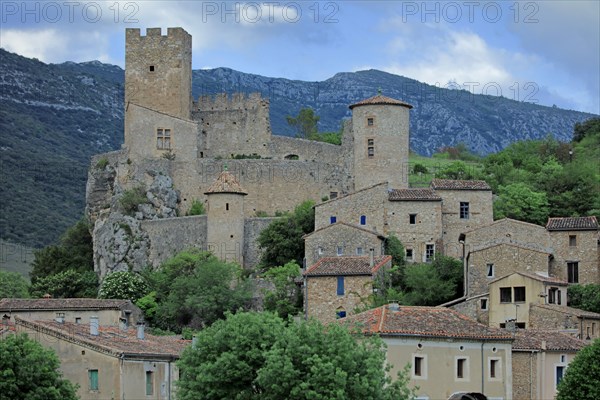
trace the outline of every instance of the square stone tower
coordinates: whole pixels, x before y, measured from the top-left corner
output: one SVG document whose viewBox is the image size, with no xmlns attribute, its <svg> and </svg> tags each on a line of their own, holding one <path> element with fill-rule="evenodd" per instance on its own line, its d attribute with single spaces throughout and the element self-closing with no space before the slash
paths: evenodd
<svg viewBox="0 0 600 400">
<path fill-rule="evenodd" d="M 394 189 L 408 188 L 409 121 L 409 110 L 413 107 L 409 104 L 379 94 L 349 106 L 352 111 L 352 128 L 354 139 L 354 190 L 360 190 L 385 181 L 389 182 L 389 186 Z"/>
<path fill-rule="evenodd" d="M 192 36 L 182 28 L 168 28 L 166 37 L 161 34 L 161 28 L 148 28 L 145 36 L 141 36 L 139 28 L 126 29 L 125 103 L 126 107 L 130 102 L 168 115 L 185 119 L 190 119 L 192 105 L 191 90 L 191 78 Z"/>
</svg>

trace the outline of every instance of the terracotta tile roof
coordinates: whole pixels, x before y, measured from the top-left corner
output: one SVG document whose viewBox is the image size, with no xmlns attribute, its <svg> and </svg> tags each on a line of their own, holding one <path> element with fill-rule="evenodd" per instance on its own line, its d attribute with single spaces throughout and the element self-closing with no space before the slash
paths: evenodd
<svg viewBox="0 0 600 400">
<path fill-rule="evenodd" d="M 391 266 L 391 256 L 378 256 L 374 257 L 374 267 L 370 266 L 370 256 L 361 256 L 345 257 L 341 256 L 339 257 L 325 257 L 320 259 L 312 266 L 304 272 L 304 276 L 334 276 L 367 275 L 371 275 L 377 272 L 383 266 Z"/>
<path fill-rule="evenodd" d="M 121 310 L 130 307 L 135 307 L 129 300 L 117 299 L 104 299 L 82 298 L 56 298 L 44 299 L 40 298 L 36 299 L 5 298 L 0 300 L 0 311 L 6 311 L 29 310 L 87 310 L 116 309 Z"/>
<path fill-rule="evenodd" d="M 235 176 L 226 170 L 221 172 L 217 178 L 205 192 L 205 194 L 218 193 L 234 193 L 246 195 L 248 194 L 241 186 Z"/>
<path fill-rule="evenodd" d="M 423 307 L 399 305 L 396 311 L 390 304 L 341 319 L 340 322 L 353 328 L 358 328 L 365 334 L 378 334 L 382 336 L 413 336 L 484 340 L 513 340 L 512 336 L 508 331 L 489 327 L 479 323 L 451 309 L 443 307 Z"/>
<path fill-rule="evenodd" d="M 550 231 L 573 230 L 598 230 L 599 228 L 598 222 L 595 216 L 588 216 L 586 217 L 565 217 L 549 218 L 546 227 L 546 229 Z"/>
<path fill-rule="evenodd" d="M 433 189 L 427 188 L 411 188 L 407 189 L 393 189 L 389 191 L 388 201 L 392 201 L 440 201 L 443 199 L 437 195 Z"/>
<path fill-rule="evenodd" d="M 558 305 L 552 304 L 539 304 L 531 303 L 529 308 L 534 308 L 536 307 L 544 309 L 571 315 L 581 318 L 600 319 L 600 314 L 598 313 L 591 312 L 572 307 Z"/>
<path fill-rule="evenodd" d="M 100 326 L 98 336 L 91 335 L 89 324 L 79 324 L 67 322 L 60 323 L 53 320 L 43 321 L 38 320 L 34 321 L 15 316 L 16 327 L 21 326 L 73 343 L 107 354 L 118 357 L 122 356 L 132 358 L 138 358 L 153 359 L 178 358 L 185 347 L 192 342 L 189 341 L 160 336 L 156 336 L 146 333 L 143 340 L 137 339 L 137 327 L 134 326 L 125 331 L 113 326 Z"/>
<path fill-rule="evenodd" d="M 372 97 L 363 100 L 353 104 L 348 107 L 352 109 L 355 107 L 365 105 L 394 105 L 406 107 L 410 109 L 414 107 L 413 106 L 405 102 L 398 100 L 379 94 Z"/>
<path fill-rule="evenodd" d="M 499 278 L 493 280 L 488 283 L 489 284 L 495 283 L 506 278 L 515 274 L 519 274 L 519 275 L 533 279 L 541 282 L 550 283 L 562 286 L 568 286 L 568 282 L 555 277 L 546 276 L 535 273 L 529 273 L 523 272 L 517 271 L 519 272 L 514 272 Z"/>
<path fill-rule="evenodd" d="M 314 234 L 328 229 L 333 228 L 344 226 L 363 231 L 370 234 L 377 236 L 382 239 L 387 238 L 379 232 L 364 228 L 358 225 L 349 224 L 344 222 L 336 222 L 336 223 L 325 226 L 303 236 L 304 239 Z"/>
<path fill-rule="evenodd" d="M 491 190 L 491 188 L 485 181 L 481 180 L 462 180 L 440 179 L 432 179 L 431 186 L 434 190 Z"/>
<path fill-rule="evenodd" d="M 587 343 L 581 340 L 569 335 L 554 331 L 531 330 L 518 330 L 515 335 L 515 340 L 513 343 L 513 350 L 543 350 L 543 342 L 545 342 L 545 350 L 575 352 L 581 349 L 587 345 Z"/>
</svg>

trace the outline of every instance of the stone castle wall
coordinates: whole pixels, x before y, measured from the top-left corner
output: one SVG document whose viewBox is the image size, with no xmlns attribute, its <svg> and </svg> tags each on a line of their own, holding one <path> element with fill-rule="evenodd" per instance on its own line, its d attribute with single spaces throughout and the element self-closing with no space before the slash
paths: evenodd
<svg viewBox="0 0 600 400">
<path fill-rule="evenodd" d="M 261 251 L 258 245 L 258 237 L 262 231 L 270 225 L 270 223 L 278 219 L 277 217 L 264 217 L 262 218 L 246 218 L 244 222 L 244 244 L 243 242 L 244 267 L 254 267 L 258 265 L 260 261 Z"/>
</svg>

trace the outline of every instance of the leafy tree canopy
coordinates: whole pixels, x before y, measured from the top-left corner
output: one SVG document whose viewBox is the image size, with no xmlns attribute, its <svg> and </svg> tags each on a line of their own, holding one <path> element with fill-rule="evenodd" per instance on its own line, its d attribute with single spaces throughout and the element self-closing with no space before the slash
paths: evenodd
<svg viewBox="0 0 600 400">
<path fill-rule="evenodd" d="M 265 273 L 265 278 L 274 286 L 274 290 L 266 290 L 264 298 L 264 306 L 265 310 L 277 313 L 280 317 L 285 318 L 296 315 L 302 308 L 302 294 L 295 282 L 296 278 L 301 277 L 300 266 L 294 262 L 290 262 L 282 266 L 276 267 L 269 270 Z"/>
<path fill-rule="evenodd" d="M 20 274 L 15 272 L 5 271 L 0 270 L 0 298 L 25 298 L 29 297 L 29 284 L 25 278 Z"/>
<path fill-rule="evenodd" d="M 406 287 L 405 294 L 401 302 L 404 304 L 423 306 L 435 306 L 459 297 L 463 295 L 463 267 L 461 261 L 457 260 L 453 258 L 437 254 L 432 263 L 414 264 L 407 266 L 405 272 L 405 283 Z"/>
<path fill-rule="evenodd" d="M 177 396 L 181 400 L 224 399 L 400 399 L 410 399 L 414 391 L 407 389 L 407 375 L 401 374 L 393 384 L 388 377 L 384 344 L 378 337 L 356 340 L 344 326 L 333 324 L 325 327 L 316 321 L 286 322 L 274 314 L 266 313 L 239 313 L 234 315 L 228 314 L 226 320 L 221 320 L 199 333 L 196 345 L 185 350 L 179 363 L 182 372 Z"/>
<path fill-rule="evenodd" d="M 308 139 L 312 135 L 317 134 L 318 131 L 317 126 L 320 117 L 314 114 L 314 110 L 308 108 L 304 108 L 299 111 L 298 117 L 287 116 L 286 119 L 288 124 L 296 129 L 296 137 Z"/>
<path fill-rule="evenodd" d="M 149 293 L 149 287 L 145 279 L 139 273 L 124 271 L 119 271 L 107 275 L 104 279 L 98 293 L 98 298 L 109 299 L 127 299 L 135 302 Z"/>
<path fill-rule="evenodd" d="M 184 326 L 196 329 L 205 327 L 224 317 L 225 312 L 248 308 L 252 293 L 250 281 L 244 278 L 242 268 L 237 264 L 223 262 L 210 253 L 197 250 L 191 250 L 183 252 L 168 260 L 156 271 L 149 271 L 145 274 L 150 284 L 150 289 L 156 293 L 152 298 L 144 297 L 145 305 L 154 312 L 154 318 L 150 321 L 160 328 L 180 332 Z M 152 304 L 156 301 L 156 307 Z"/>
<path fill-rule="evenodd" d="M 265 229 L 259 234 L 258 241 L 259 246 L 263 251 L 261 261 L 261 267 L 266 269 L 278 266 L 284 265 L 291 261 L 295 261 L 298 265 L 302 265 L 302 261 L 304 256 L 304 243 L 302 236 L 314 230 L 314 202 L 310 201 L 305 201 L 296 207 L 293 213 L 286 215 L 279 219 L 274 221 Z"/>
<path fill-rule="evenodd" d="M 580 285 L 578 284 L 569 286 L 568 291 L 568 304 L 569 306 L 592 312 L 600 313 L 600 284 L 594 284 Z"/>
<path fill-rule="evenodd" d="M 494 203 L 494 215 L 495 219 L 510 218 L 541 225 L 545 225 L 549 214 L 548 201 L 546 193 L 533 191 L 526 183 L 513 183 L 508 185 L 499 187 L 498 198 Z"/>
<path fill-rule="evenodd" d="M 579 351 L 567 369 L 565 375 L 558 386 L 557 400 L 596 400 L 600 398 L 600 339 L 596 339 L 591 345 L 585 347 Z"/>
<path fill-rule="evenodd" d="M 0 341 L 0 394 L 3 399 L 36 400 L 77 400 L 76 387 L 69 381 L 63 378 L 59 370 L 60 364 L 58 357 L 52 350 L 43 348 L 38 342 L 31 339 L 25 334 L 11 335 Z"/>
<path fill-rule="evenodd" d="M 97 296 L 98 280 L 96 273 L 93 271 L 80 272 L 72 269 L 70 269 L 45 277 L 39 278 L 31 285 L 30 289 L 31 297 L 38 298 L 46 294 L 50 294 L 53 298 L 94 298 Z"/>
</svg>

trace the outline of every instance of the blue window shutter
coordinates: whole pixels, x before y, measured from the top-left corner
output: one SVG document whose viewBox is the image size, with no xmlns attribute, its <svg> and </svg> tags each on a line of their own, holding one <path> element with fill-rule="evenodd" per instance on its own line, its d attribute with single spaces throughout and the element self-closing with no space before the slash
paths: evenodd
<svg viewBox="0 0 600 400">
<path fill-rule="evenodd" d="M 366 216 L 364 215 L 363 214 L 360 218 L 360 225 L 366 225 Z"/>
<path fill-rule="evenodd" d="M 330 223 L 332 224 L 336 223 L 337 219 L 336 216 L 331 216 L 330 219 Z"/>
<path fill-rule="evenodd" d="M 337 295 L 344 295 L 344 276 L 338 276 L 337 279 Z"/>
</svg>

